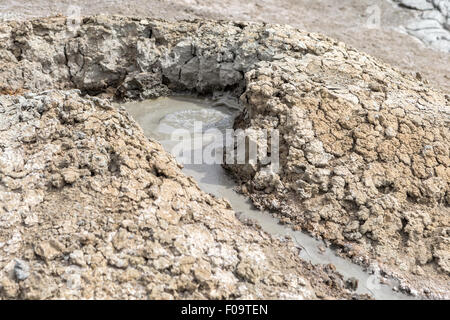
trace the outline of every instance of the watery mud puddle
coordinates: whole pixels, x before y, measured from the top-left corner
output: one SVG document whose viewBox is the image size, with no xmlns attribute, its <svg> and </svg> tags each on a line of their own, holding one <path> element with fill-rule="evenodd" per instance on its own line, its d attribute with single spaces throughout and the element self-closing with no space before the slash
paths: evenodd
<svg viewBox="0 0 450 320">
<path fill-rule="evenodd" d="M 184 164 L 184 173 L 193 177 L 204 191 L 228 200 L 235 211 L 240 214 L 240 219 L 245 218 L 254 220 L 267 232 L 273 235 L 284 236 L 290 236 L 301 249 L 300 257 L 314 264 L 333 264 L 340 273 L 347 279 L 352 277 L 358 280 L 357 293 L 370 294 L 377 299 L 411 299 L 411 297 L 392 290 L 394 286 L 399 285 L 394 280 L 390 280 L 388 284 L 380 284 L 377 275 L 370 274 L 361 267 L 347 260 L 336 255 L 331 249 L 327 248 L 323 252 L 323 242 L 316 239 L 302 232 L 294 231 L 287 226 L 280 225 L 277 219 L 267 212 L 261 211 L 255 208 L 246 197 L 237 193 L 233 189 L 236 184 L 226 173 L 220 164 Z M 192 133 L 196 130 L 194 121 L 203 122 L 203 131 L 212 128 L 216 128 L 222 131 L 232 127 L 234 118 L 238 113 L 237 105 L 187 97 L 172 97 L 129 103 L 123 105 L 143 129 L 146 135 L 159 141 L 167 151 L 171 152 L 181 142 L 172 140 L 172 133 L 178 129 L 184 129 Z M 202 148 L 206 147 L 206 143 L 200 144 L 193 141 L 192 148 L 198 147 Z"/>
</svg>

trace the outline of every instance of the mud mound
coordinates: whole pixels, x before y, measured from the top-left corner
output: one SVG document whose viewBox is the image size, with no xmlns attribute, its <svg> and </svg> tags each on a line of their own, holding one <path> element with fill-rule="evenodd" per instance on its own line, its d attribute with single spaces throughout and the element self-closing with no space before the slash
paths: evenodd
<svg viewBox="0 0 450 320">
<path fill-rule="evenodd" d="M 198 21 L 168 22 L 132 18 L 99 16 L 84 18 L 79 25 L 69 28 L 64 18 L 41 19 L 0 24 L 0 92 L 39 91 L 43 89 L 80 89 L 80 93 L 125 99 L 139 99 L 159 96 L 175 91 L 188 91 L 205 94 L 226 91 L 241 97 L 245 109 L 235 126 L 247 129 L 278 129 L 281 134 L 280 158 L 281 172 L 269 173 L 263 165 L 231 166 L 230 170 L 239 177 L 255 203 L 281 213 L 286 221 L 340 245 L 356 261 L 368 264 L 377 260 L 390 271 L 411 282 L 414 288 L 430 290 L 441 296 L 448 294 L 449 256 L 449 96 L 426 87 L 421 81 L 332 39 L 286 26 L 245 23 Z M 120 191 L 130 194 L 142 187 L 133 184 Z M 53 182 L 58 189 L 65 179 L 63 175 Z M 81 174 L 68 172 L 69 181 Z M 24 134 L 34 136 L 32 129 Z M 113 130 L 100 126 L 97 130 Z M 63 163 L 55 166 L 66 169 Z"/>
<path fill-rule="evenodd" d="M 237 178 L 246 183 L 244 189 L 258 205 L 280 213 L 285 223 L 292 223 L 340 246 L 354 259 L 369 264 L 371 258 L 378 260 L 386 269 L 400 273 L 412 273 L 429 285 L 427 279 L 435 277 L 434 285 L 445 284 L 439 291 L 444 297 L 448 290 L 448 277 L 450 273 L 450 159 L 449 155 L 450 137 L 450 119 L 449 96 L 423 88 L 417 83 L 404 78 L 391 68 L 343 48 L 323 55 L 283 62 L 261 63 L 246 75 L 247 89 L 241 99 L 246 107 L 246 114 L 240 118 L 236 126 L 247 130 L 251 138 L 251 129 L 278 129 L 280 133 L 280 172 L 273 173 L 264 165 L 230 166 Z"/>
</svg>

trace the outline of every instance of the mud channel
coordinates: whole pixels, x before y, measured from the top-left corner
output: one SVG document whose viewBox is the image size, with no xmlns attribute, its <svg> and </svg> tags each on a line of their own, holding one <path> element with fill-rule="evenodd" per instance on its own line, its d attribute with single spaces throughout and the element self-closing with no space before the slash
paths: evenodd
<svg viewBox="0 0 450 320">
<path fill-rule="evenodd" d="M 393 290 L 399 283 L 393 279 L 384 279 L 384 284 L 380 283 L 380 277 L 377 270 L 369 272 L 361 267 L 339 256 L 330 248 L 325 248 L 323 241 L 318 240 L 303 232 L 295 231 L 288 226 L 280 224 L 278 219 L 273 217 L 269 212 L 258 210 L 247 197 L 235 192 L 236 183 L 227 173 L 220 164 L 202 164 L 184 164 L 183 172 L 187 175 L 193 177 L 204 191 L 220 198 L 224 198 L 229 202 L 241 221 L 246 222 L 252 221 L 263 230 L 269 234 L 281 237 L 290 237 L 300 249 L 300 258 L 315 264 L 333 264 L 338 272 L 342 274 L 346 280 L 355 279 L 359 282 L 355 293 L 372 295 L 376 299 L 412 299 L 412 297 Z M 211 128 L 215 128 L 221 131 L 232 128 L 234 119 L 239 113 L 240 108 L 238 104 L 228 101 L 216 101 L 185 96 L 174 96 L 136 102 L 131 102 L 122 105 L 143 129 L 146 136 L 158 140 L 168 152 L 173 151 L 180 142 L 173 139 L 173 133 L 177 130 L 187 130 L 193 134 L 195 130 L 194 123 L 202 123 L 204 132 Z M 200 146 L 203 150 L 209 146 L 211 142 L 203 136 L 203 142 L 191 141 L 191 151 Z"/>
</svg>

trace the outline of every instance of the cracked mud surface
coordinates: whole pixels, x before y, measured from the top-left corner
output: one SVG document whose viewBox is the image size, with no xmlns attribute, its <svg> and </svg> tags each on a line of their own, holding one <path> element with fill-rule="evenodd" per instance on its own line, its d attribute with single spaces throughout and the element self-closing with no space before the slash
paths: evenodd
<svg viewBox="0 0 450 320">
<path fill-rule="evenodd" d="M 80 89 L 82 93 L 120 99 L 139 99 L 156 97 L 178 91 L 211 94 L 217 91 L 227 91 L 241 98 L 245 110 L 235 125 L 244 128 L 275 128 L 280 130 L 282 171 L 278 174 L 267 173 L 263 166 L 234 166 L 228 168 L 244 180 L 246 191 L 256 204 L 282 213 L 286 222 L 318 235 L 344 249 L 346 255 L 363 264 L 380 263 L 384 269 L 400 277 L 415 294 L 448 298 L 449 260 L 449 96 L 430 88 L 419 80 L 370 56 L 327 37 L 284 26 L 244 23 L 201 21 L 166 22 L 148 19 L 103 16 L 85 18 L 76 33 L 68 33 L 64 17 L 0 24 L 0 89 L 5 95 L 0 96 L 2 142 L 0 168 L 3 203 L 1 247 L 4 297 L 60 297 L 71 294 L 61 283 L 83 281 L 82 297 L 207 297 L 305 297 L 323 296 L 325 292 L 334 297 L 350 297 L 337 276 L 324 277 L 325 268 L 307 266 L 297 258 L 292 247 L 241 225 L 223 201 L 212 198 L 199 191 L 194 182 L 183 176 L 173 161 L 156 142 L 146 140 L 138 127 L 123 113 L 110 110 L 107 103 L 94 98 L 80 98 L 78 92 L 54 91 L 38 95 L 23 92 L 38 92 L 44 89 Z M 97 269 L 106 285 L 96 294 Z M 217 257 L 205 255 L 212 247 L 218 250 Z M 190 256 L 187 269 L 181 270 L 185 256 Z M 95 238 L 84 239 L 84 231 L 93 234 Z M 269 274 L 279 274 L 281 279 L 270 280 Z M 293 279 L 305 278 L 305 286 Z M 182 195 L 186 201 L 171 201 Z M 219 285 L 226 279 L 231 287 Z M 229 252 L 231 261 L 223 261 Z M 81 236 L 71 238 L 74 231 Z"/>
<path fill-rule="evenodd" d="M 298 250 L 289 242 L 282 242 L 240 223 L 226 202 L 212 197 L 201 191 L 193 180 L 183 175 L 175 160 L 156 142 L 145 138 L 142 131 L 126 113 L 112 108 L 109 102 L 96 99 L 82 99 L 76 91 L 53 91 L 24 97 L 0 96 L 0 200 L 3 205 L 0 212 L 0 298 L 7 299 L 91 298 L 150 299 L 217 298 L 277 299 L 351 298 L 341 278 L 329 267 L 314 267 L 298 259 Z"/>
<path fill-rule="evenodd" d="M 425 90 L 415 82 L 401 77 L 386 66 L 360 59 L 350 64 L 351 54 L 347 57 L 345 65 L 339 65 L 330 55 L 321 61 L 315 57 L 301 61 L 261 63 L 257 69 L 246 74 L 247 90 L 242 97 L 246 112 L 236 127 L 246 129 L 252 141 L 258 141 L 256 136 L 252 136 L 252 129 L 278 129 L 280 133 L 280 172 L 276 175 L 262 165 L 228 166 L 244 184 L 242 189 L 260 206 L 280 213 L 282 220 L 324 238 L 341 247 L 343 253 L 366 265 L 378 261 L 387 272 L 401 275 L 415 290 L 432 285 L 443 297 L 448 294 L 448 279 L 450 272 L 450 249 L 449 234 L 450 218 L 449 97 L 439 93 Z"/>
</svg>

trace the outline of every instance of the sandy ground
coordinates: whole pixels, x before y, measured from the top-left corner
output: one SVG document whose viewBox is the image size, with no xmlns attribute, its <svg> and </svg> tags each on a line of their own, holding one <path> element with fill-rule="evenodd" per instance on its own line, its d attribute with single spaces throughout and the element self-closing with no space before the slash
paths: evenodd
<svg viewBox="0 0 450 320">
<path fill-rule="evenodd" d="M 83 15 L 107 13 L 114 14 L 149 16 L 171 20 L 196 18 L 246 20 L 272 23 L 289 24 L 307 31 L 323 33 L 349 44 L 408 72 L 414 73 L 418 72 L 435 87 L 450 93 L 450 54 L 436 51 L 426 47 L 416 39 L 402 32 L 401 28 L 415 17 L 416 11 L 399 7 L 387 0 L 343 0 L 339 1 L 325 0 L 252 0 L 245 1 L 231 0 L 214 1 L 210 0 L 136 0 L 122 1 L 112 0 L 88 1 L 82 0 L 62 1 L 42 0 L 26 2 L 10 0 L 0 0 L 0 16 L 6 19 L 12 19 L 59 14 L 73 16 L 79 12 Z"/>
</svg>

